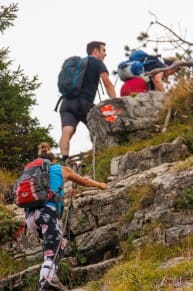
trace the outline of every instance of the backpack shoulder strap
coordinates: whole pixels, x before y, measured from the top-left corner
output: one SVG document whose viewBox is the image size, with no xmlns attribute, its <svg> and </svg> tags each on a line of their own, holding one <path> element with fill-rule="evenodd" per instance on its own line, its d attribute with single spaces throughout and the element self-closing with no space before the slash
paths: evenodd
<svg viewBox="0 0 193 291">
<path fill-rule="evenodd" d="M 42 170 L 48 172 L 49 170 L 50 164 L 51 164 L 50 160 L 46 159 L 41 159 L 43 160 L 42 165 Z"/>
<path fill-rule="evenodd" d="M 58 107 L 60 103 L 64 97 L 65 96 L 61 96 L 58 100 L 54 109 L 55 112 L 57 112 Z"/>
</svg>

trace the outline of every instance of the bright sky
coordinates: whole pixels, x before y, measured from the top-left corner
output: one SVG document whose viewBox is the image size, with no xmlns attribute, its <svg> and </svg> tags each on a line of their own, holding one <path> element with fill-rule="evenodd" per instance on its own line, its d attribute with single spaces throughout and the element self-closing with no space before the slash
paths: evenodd
<svg viewBox="0 0 193 291">
<path fill-rule="evenodd" d="M 115 1 L 105 0 L 17 0 L 19 1 L 0 0 L 0 5 L 7 5 L 11 3 L 18 3 L 19 7 L 18 16 L 14 23 L 14 27 L 7 29 L 2 37 L 2 45 L 10 50 L 9 58 L 14 61 L 14 68 L 20 65 L 26 75 L 31 78 L 35 75 L 39 75 L 39 80 L 42 84 L 40 88 L 35 92 L 38 105 L 34 107 L 32 115 L 37 117 L 42 127 L 50 124 L 54 127 L 51 132 L 52 137 L 58 142 L 60 138 L 61 130 L 59 113 L 54 112 L 54 108 L 59 96 L 57 85 L 57 78 L 64 59 L 70 56 L 75 55 L 86 56 L 86 44 L 93 40 L 100 40 L 106 42 L 107 56 L 104 61 L 109 70 L 111 82 L 115 83 L 115 78 L 111 73 L 121 61 L 125 60 L 124 51 L 124 46 L 128 45 L 132 48 L 136 47 L 138 43 L 136 39 L 140 32 L 145 31 L 148 27 L 150 22 L 155 19 L 149 14 L 149 11 L 157 15 L 159 21 L 172 28 L 179 34 L 193 42 L 192 14 L 193 6 L 193 0 L 187 0 L 180 1 L 172 0 L 142 0 L 138 1 L 122 0 Z M 92 148 L 88 130 L 84 125 L 80 123 L 75 134 L 72 139 L 70 154 L 71 155 L 86 151 Z M 158 26 L 154 32 L 154 36 L 159 36 L 161 30 Z M 119 95 L 120 83 L 116 87 L 117 95 Z M 102 100 L 107 99 L 108 95 L 103 95 Z M 95 103 L 99 102 L 98 96 L 96 96 Z"/>
</svg>

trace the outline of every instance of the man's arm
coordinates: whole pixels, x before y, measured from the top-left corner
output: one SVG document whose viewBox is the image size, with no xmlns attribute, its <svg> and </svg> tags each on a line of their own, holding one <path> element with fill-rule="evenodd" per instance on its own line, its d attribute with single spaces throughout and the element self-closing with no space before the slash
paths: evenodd
<svg viewBox="0 0 193 291">
<path fill-rule="evenodd" d="M 152 80 L 155 87 L 155 90 L 159 91 L 164 92 L 164 88 L 163 79 L 162 81 L 164 73 L 162 72 L 159 73 L 152 76 Z"/>
<path fill-rule="evenodd" d="M 100 74 L 100 78 L 101 78 L 106 90 L 109 97 L 112 98 L 116 98 L 116 94 L 115 89 L 111 81 L 110 80 L 107 72 L 104 72 Z"/>
</svg>

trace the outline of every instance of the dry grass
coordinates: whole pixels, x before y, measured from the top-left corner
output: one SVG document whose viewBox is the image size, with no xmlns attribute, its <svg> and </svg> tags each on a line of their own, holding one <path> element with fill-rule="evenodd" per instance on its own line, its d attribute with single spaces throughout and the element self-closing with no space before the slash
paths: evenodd
<svg viewBox="0 0 193 291">
<path fill-rule="evenodd" d="M 9 201 L 9 197 L 12 195 L 12 189 L 15 182 L 17 178 L 16 176 L 17 175 L 12 172 L 10 172 L 5 169 L 0 169 L 0 202 L 4 202 L 8 199 Z"/>
</svg>

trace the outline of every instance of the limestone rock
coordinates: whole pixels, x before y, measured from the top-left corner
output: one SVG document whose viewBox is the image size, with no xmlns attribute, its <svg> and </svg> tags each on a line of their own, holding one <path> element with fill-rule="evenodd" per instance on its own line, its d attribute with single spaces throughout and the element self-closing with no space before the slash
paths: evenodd
<svg viewBox="0 0 193 291">
<path fill-rule="evenodd" d="M 91 138 L 91 140 L 96 140 L 96 147 L 99 148 L 105 145 L 109 147 L 116 145 L 123 141 L 140 140 L 146 137 L 151 133 L 156 131 L 157 123 L 159 119 L 159 114 L 163 106 L 164 99 L 165 97 L 163 93 L 154 91 L 150 91 L 147 93 L 139 93 L 135 98 L 130 96 L 119 98 L 105 100 L 100 103 L 92 108 L 88 114 L 88 126 Z"/>
<path fill-rule="evenodd" d="M 143 171 L 155 167 L 164 163 L 177 161 L 185 159 L 189 154 L 187 147 L 184 143 L 182 138 L 178 137 L 171 143 L 165 143 L 155 146 L 149 147 L 137 152 L 129 152 L 122 156 L 116 157 L 112 159 L 111 164 L 111 175 L 116 175 L 120 177 L 125 175 L 127 173 L 136 169 Z"/>
</svg>

